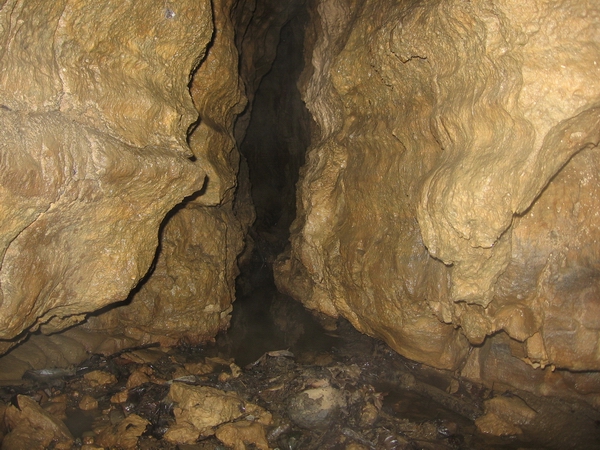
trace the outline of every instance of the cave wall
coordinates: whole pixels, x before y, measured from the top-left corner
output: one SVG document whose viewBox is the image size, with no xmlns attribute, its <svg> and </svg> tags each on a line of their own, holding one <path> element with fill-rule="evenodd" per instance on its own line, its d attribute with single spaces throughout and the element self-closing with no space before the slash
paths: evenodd
<svg viewBox="0 0 600 450">
<path fill-rule="evenodd" d="M 183 341 L 194 344 L 212 339 L 219 330 L 227 328 L 235 292 L 235 278 L 238 273 L 237 258 L 243 249 L 245 235 L 254 215 L 249 195 L 245 199 L 243 189 L 235 202 L 239 162 L 239 155 L 233 133 L 234 120 L 246 107 L 245 85 L 238 75 L 238 51 L 235 45 L 236 21 L 248 20 L 249 11 L 237 18 L 234 8 L 239 3 L 231 0 L 212 1 L 214 34 L 204 59 L 191 80 L 190 93 L 200 118 L 189 136 L 189 145 L 198 163 L 207 174 L 207 180 L 201 191 L 186 200 L 169 214 L 161 228 L 159 248 L 154 266 L 146 280 L 131 296 L 127 305 L 121 306 L 90 320 L 87 327 L 94 330 L 112 329 L 142 342 L 160 342 L 168 346 Z"/>
<path fill-rule="evenodd" d="M 290 249 L 275 266 L 278 288 L 317 312 L 348 318 L 359 330 L 382 339 L 406 357 L 489 383 L 504 383 L 546 394 L 586 395 L 600 403 L 600 331 L 598 215 L 600 7 L 591 1 L 465 1 L 310 0 L 300 91 L 312 118 L 311 145 L 300 175 Z M 108 330 L 147 342 L 203 341 L 228 325 L 238 258 L 254 213 L 249 195 L 248 169 L 235 146 L 247 135 L 255 92 L 273 64 L 280 30 L 304 2 L 210 0 L 152 2 L 4 0 L 0 2 L 0 113 L 2 140 L 0 152 L 0 352 L 6 351 L 33 330 L 52 333 L 83 321 L 89 313 L 128 298 L 127 304 L 88 320 L 86 328 Z M 260 167 L 259 134 L 249 138 Z M 295 134 L 305 123 L 292 123 L 282 136 Z M 290 144 L 275 140 L 272 149 Z M 297 34 L 297 22 L 287 30 Z"/>
<path fill-rule="evenodd" d="M 382 339 L 404 356 L 440 368 L 462 371 L 463 375 L 490 383 L 505 383 L 545 394 L 584 395 L 599 402 L 600 336 L 598 182 L 600 114 L 600 7 L 593 1 L 459 1 L 313 0 L 305 49 L 306 65 L 300 89 L 314 121 L 313 138 L 298 188 L 298 215 L 292 227 L 291 249 L 280 257 L 275 268 L 278 287 L 318 312 L 348 318 L 357 329 Z"/>
<path fill-rule="evenodd" d="M 271 70 L 276 54 L 280 31 L 303 0 L 282 2 L 278 0 L 213 0 L 212 5 L 215 31 L 205 57 L 192 79 L 189 89 L 200 119 L 189 136 L 189 145 L 198 163 L 207 174 L 207 182 L 203 189 L 170 212 L 161 229 L 160 244 L 154 266 L 146 279 L 131 296 L 127 304 L 90 319 L 86 326 L 92 330 L 111 330 L 142 342 L 160 342 L 168 346 L 183 341 L 193 344 L 210 340 L 220 331 L 228 327 L 235 294 L 235 283 L 239 268 L 252 252 L 254 243 L 248 235 L 248 228 L 255 220 L 248 166 L 238 150 L 238 144 L 245 136 L 257 90 L 263 77 Z"/>
<path fill-rule="evenodd" d="M 188 127 L 199 117 L 187 87 L 190 75 L 203 56 L 213 34 L 211 3 L 207 1 L 180 1 L 175 5 L 162 1 L 138 2 L 70 0 L 48 1 L 3 0 L 0 5 L 0 115 L 2 135 L 0 154 L 0 352 L 6 351 L 30 331 L 54 332 L 84 320 L 88 313 L 125 298 L 146 273 L 154 257 L 158 241 L 158 228 L 166 213 L 187 196 L 202 189 L 210 165 L 195 161 L 186 140 Z"/>
<path fill-rule="evenodd" d="M 220 0 L 182 3 L 152 2 L 136 5 L 66 0 L 47 6 L 43 1 L 2 1 L 2 61 L 0 114 L 4 123 L 2 155 L 2 269 L 0 273 L 2 335 L 0 354 L 37 330 L 48 335 L 84 321 L 84 330 L 108 332 L 125 343 L 158 341 L 167 345 L 183 341 L 194 343 L 208 340 L 228 326 L 238 270 L 238 257 L 244 248 L 248 228 L 254 219 L 247 165 L 240 158 L 234 133 L 241 141 L 251 115 L 251 102 L 263 76 L 271 70 L 281 29 L 302 2 Z"/>
</svg>

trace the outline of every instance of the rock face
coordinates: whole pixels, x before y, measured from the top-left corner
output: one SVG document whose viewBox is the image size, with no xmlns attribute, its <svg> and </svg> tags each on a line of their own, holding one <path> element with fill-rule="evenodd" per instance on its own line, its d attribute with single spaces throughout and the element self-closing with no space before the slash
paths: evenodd
<svg viewBox="0 0 600 450">
<path fill-rule="evenodd" d="M 275 271 L 279 288 L 320 313 L 348 318 L 359 330 L 382 339 L 409 358 L 486 382 L 509 384 L 540 393 L 586 395 L 600 405 L 600 258 L 600 178 L 600 7 L 593 1 L 442 0 L 402 1 L 309 0 L 310 19 L 290 20 L 282 35 L 285 40 L 306 32 L 301 92 L 312 117 L 312 144 L 301 173 L 290 251 L 279 258 Z M 5 352 L 35 329 L 49 334 L 83 321 L 89 313 L 129 297 L 125 305 L 89 320 L 86 327 L 123 333 L 127 338 L 167 343 L 208 340 L 228 324 L 238 259 L 253 213 L 246 168 L 235 145 L 246 135 L 250 170 L 261 170 L 261 143 L 273 149 L 287 146 L 289 170 L 302 163 L 304 140 L 290 141 L 306 124 L 299 109 L 277 137 L 264 138 L 265 123 L 249 134 L 252 107 L 243 111 L 272 65 L 280 29 L 303 5 L 303 1 L 201 0 L 126 2 L 111 0 L 3 0 L 0 7 L 0 352 Z M 282 111 L 269 103 L 294 103 L 290 84 L 301 63 L 275 65 L 269 85 L 281 85 L 282 94 L 269 97 L 255 111 Z M 265 227 L 287 220 L 290 190 L 259 203 Z M 263 169 L 279 177 L 285 171 L 277 154 Z M 270 193 L 282 177 L 256 186 Z M 278 201 L 286 211 L 277 217 L 271 201 Z"/>
<path fill-rule="evenodd" d="M 190 158 L 193 154 L 186 142 L 187 130 L 198 115 L 188 91 L 189 76 L 202 58 L 213 31 L 210 1 L 182 1 L 173 6 L 163 1 L 139 2 L 68 0 L 49 2 L 30 0 L 10 0 L 0 3 L 0 116 L 2 136 L 0 167 L 0 257 L 0 352 L 14 345 L 15 338 L 39 328 L 50 333 L 83 320 L 86 314 L 125 297 L 148 270 L 157 248 L 159 225 L 168 211 L 181 200 L 202 188 L 209 165 Z"/>
<path fill-rule="evenodd" d="M 234 123 L 273 62 L 279 31 L 294 8 L 276 1 L 263 2 L 227 0 L 174 3 L 159 1 L 126 6 L 114 1 L 94 2 L 65 0 L 48 5 L 30 0 L 3 2 L 0 11 L 2 57 L 0 118 L 4 124 L 0 182 L 2 262 L 0 274 L 0 340 L 0 354 L 35 329 L 49 334 L 85 320 L 89 313 L 121 300 L 121 306 L 87 319 L 86 329 L 111 333 L 124 343 L 139 340 L 172 344 L 184 340 L 194 343 L 209 339 L 228 326 L 239 254 L 249 225 L 254 219 L 247 169 L 238 174 L 239 155 L 234 137 Z M 244 117 L 236 134 L 243 137 L 249 116 Z M 237 66 L 243 48 L 242 69 Z"/>
<path fill-rule="evenodd" d="M 277 286 L 311 308 L 332 316 L 344 315 L 361 331 L 383 339 L 401 354 L 440 368 L 463 370 L 464 375 L 490 382 L 501 382 L 544 393 L 572 390 L 571 394 L 600 393 L 598 373 L 576 374 L 567 371 L 599 371 L 600 294 L 598 285 L 600 242 L 598 186 L 600 126 L 600 9 L 596 3 L 564 0 L 550 4 L 542 1 L 419 1 L 415 2 L 315 0 L 311 8 L 312 24 L 305 49 L 307 62 L 302 85 L 304 100 L 314 120 L 313 141 L 299 185 L 298 216 L 292 228 L 291 251 L 280 257 L 276 269 Z"/>
<path fill-rule="evenodd" d="M 238 74 L 238 54 L 234 39 L 236 20 L 232 11 L 234 0 L 213 1 L 215 31 L 210 47 L 203 62 L 195 73 L 191 85 L 191 94 L 200 118 L 188 139 L 197 164 L 207 173 L 207 180 L 201 192 L 189 198 L 169 215 L 161 229 L 161 242 L 155 265 L 149 277 L 132 297 L 128 305 L 117 308 L 90 321 L 90 327 L 97 329 L 111 328 L 128 336 L 147 342 L 156 340 L 168 345 L 183 340 L 193 343 L 206 341 L 228 326 L 237 272 L 237 256 L 242 251 L 247 228 L 254 218 L 250 201 L 241 192 L 234 208 L 234 197 L 236 192 L 239 156 L 233 134 L 234 119 L 246 106 L 244 87 Z"/>
<path fill-rule="evenodd" d="M 130 303 L 95 318 L 89 322 L 89 327 L 98 330 L 111 329 L 144 342 L 158 341 L 168 345 L 184 340 L 192 344 L 212 339 L 219 331 L 228 327 L 235 293 L 235 280 L 238 273 L 238 256 L 243 250 L 249 227 L 255 219 L 247 168 L 238 151 L 236 142 L 243 139 L 252 105 L 247 103 L 247 98 L 253 99 L 262 78 L 269 70 L 275 58 L 279 32 L 299 1 L 285 2 L 274 0 L 259 1 L 213 0 L 214 34 L 209 48 L 191 83 L 191 94 L 199 116 L 198 123 L 190 134 L 189 143 L 197 162 L 207 174 L 207 182 L 200 193 L 188 199 L 168 216 L 161 229 L 161 242 L 155 265 L 148 278 L 132 296 Z"/>
</svg>

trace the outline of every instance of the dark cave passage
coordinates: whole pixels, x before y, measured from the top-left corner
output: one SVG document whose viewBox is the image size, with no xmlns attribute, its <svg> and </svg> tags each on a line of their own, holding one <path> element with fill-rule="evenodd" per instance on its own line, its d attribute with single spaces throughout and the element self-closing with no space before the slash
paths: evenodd
<svg viewBox="0 0 600 450">
<path fill-rule="evenodd" d="M 304 32 L 308 18 L 304 3 L 300 3 L 291 14 L 291 18 L 281 30 L 275 59 L 270 70 L 263 78 L 254 97 L 251 117 L 245 136 L 239 146 L 240 151 L 248 164 L 252 198 L 256 213 L 256 220 L 252 227 L 258 251 L 268 258 L 275 256 L 283 250 L 283 246 L 289 236 L 289 228 L 295 216 L 296 193 L 295 189 L 300 168 L 304 163 L 305 153 L 310 143 L 309 130 L 309 115 L 301 98 L 297 85 L 301 73 L 304 67 L 303 52 Z"/>
<path fill-rule="evenodd" d="M 248 244 L 252 249 L 250 259 L 241 262 L 237 286 L 238 303 L 255 289 L 264 289 L 273 286 L 272 267 L 273 262 L 286 246 L 289 238 L 289 229 L 296 214 L 296 185 L 306 151 L 310 143 L 309 114 L 300 96 L 297 84 L 304 66 L 303 52 L 304 32 L 308 16 L 304 2 L 296 2 L 297 6 L 293 10 L 288 21 L 281 28 L 275 58 L 270 69 L 262 79 L 254 96 L 251 114 L 244 137 L 239 144 L 243 164 L 247 165 L 251 195 L 256 217 L 249 231 Z"/>
<path fill-rule="evenodd" d="M 288 20 L 281 29 L 275 58 L 270 69 L 262 79 L 253 99 L 251 114 L 243 140 L 239 143 L 242 165 L 246 165 L 256 218 L 250 229 L 248 238 L 249 256 L 240 261 L 240 274 L 236 282 L 236 300 L 233 305 L 231 326 L 219 339 L 225 341 L 236 360 L 242 366 L 254 361 L 267 351 L 309 345 L 316 350 L 332 344 L 312 315 L 298 302 L 277 291 L 273 279 L 272 264 L 288 243 L 289 229 L 295 217 L 296 205 L 296 185 L 310 140 L 309 117 L 297 86 L 304 65 L 303 54 L 304 34 L 309 16 L 304 1 L 296 1 Z"/>
<path fill-rule="evenodd" d="M 301 99 L 297 86 L 298 80 L 303 67 L 303 56 L 302 47 L 306 17 L 306 13 L 302 11 L 283 27 L 275 61 L 270 71 L 264 78 L 256 94 L 253 109 L 253 115 L 245 138 L 239 148 L 248 161 L 253 188 L 252 192 L 258 217 L 256 225 L 259 229 L 288 228 L 294 218 L 295 192 L 294 186 L 298 179 L 298 172 L 304 161 L 304 154 L 309 144 L 308 113 Z"/>
</svg>

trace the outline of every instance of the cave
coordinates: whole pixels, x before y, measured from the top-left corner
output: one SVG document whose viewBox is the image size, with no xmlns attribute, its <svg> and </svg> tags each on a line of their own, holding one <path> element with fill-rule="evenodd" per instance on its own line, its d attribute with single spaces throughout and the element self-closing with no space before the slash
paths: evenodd
<svg viewBox="0 0 600 450">
<path fill-rule="evenodd" d="M 7 0 L 0 5 L 0 134 L 0 237 L 0 438 L 3 449 L 34 448 L 330 448 L 334 449 L 593 448 L 600 446 L 600 198 L 597 194 L 600 169 L 600 7 L 592 1 L 440 0 L 155 0 L 148 2 Z M 230 411 L 215 422 L 215 411 Z"/>
</svg>

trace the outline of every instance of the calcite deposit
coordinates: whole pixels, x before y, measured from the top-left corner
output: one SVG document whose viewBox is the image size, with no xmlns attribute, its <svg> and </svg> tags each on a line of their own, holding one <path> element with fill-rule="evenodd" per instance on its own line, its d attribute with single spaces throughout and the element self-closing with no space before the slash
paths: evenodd
<svg viewBox="0 0 600 450">
<path fill-rule="evenodd" d="M 207 173 L 207 181 L 199 193 L 187 199 L 168 215 L 161 228 L 161 241 L 155 264 L 147 279 L 131 297 L 130 303 L 91 320 L 90 327 L 97 330 L 111 329 L 144 342 L 159 341 L 165 345 L 180 342 L 197 343 L 212 339 L 218 331 L 228 327 L 235 293 L 235 280 L 238 273 L 238 257 L 244 248 L 248 228 L 255 218 L 251 197 L 248 170 L 238 151 L 238 143 L 245 134 L 252 105 L 248 100 L 252 100 L 262 78 L 269 70 L 275 58 L 279 31 L 293 11 L 293 6 L 302 2 L 216 0 L 212 2 L 215 29 L 210 46 L 202 63 L 194 74 L 190 87 L 192 98 L 199 115 L 198 121 L 191 130 L 189 143 L 197 164 Z"/>
<path fill-rule="evenodd" d="M 233 124 L 273 62 L 280 28 L 289 18 L 293 7 L 282 3 L 226 0 L 188 3 L 156 2 L 123 5 L 117 2 L 60 1 L 49 6 L 32 0 L 5 2 L 0 12 L 3 23 L 2 71 L 0 75 L 4 145 L 2 153 L 3 260 L 0 278 L 3 297 L 0 353 L 34 330 L 52 333 L 87 319 L 86 329 L 97 333 L 111 333 L 116 337 L 106 345 L 106 352 L 137 341 L 166 343 L 206 341 L 228 325 L 239 256 L 249 224 L 254 220 L 247 170 L 240 164 Z M 89 318 L 88 314 L 116 302 L 120 305 Z M 244 49 L 243 69 L 239 69 L 240 49 Z M 26 361 L 19 368 L 45 364 Z M 246 129 L 241 125 L 236 133 L 240 139 Z"/>
<path fill-rule="evenodd" d="M 202 63 L 195 73 L 190 86 L 191 95 L 199 117 L 190 134 L 189 143 L 197 166 L 207 174 L 206 182 L 199 192 L 188 198 L 168 215 L 161 228 L 160 245 L 155 263 L 147 279 L 131 297 L 129 304 L 115 309 L 90 321 L 89 327 L 96 329 L 112 329 L 144 342 L 159 342 L 169 345 L 182 341 L 196 343 L 212 339 L 218 331 L 227 327 L 233 299 L 235 278 L 238 273 L 236 258 L 243 248 L 245 231 L 254 218 L 251 203 L 240 192 L 235 208 L 234 200 L 237 184 L 239 156 L 233 134 L 234 119 L 246 106 L 244 87 L 238 74 L 238 52 L 234 43 L 235 23 L 232 7 L 236 2 L 225 0 L 212 2 L 215 28 L 210 47 Z"/>
<path fill-rule="evenodd" d="M 436 367 L 455 370 L 475 379 L 518 386 L 541 393 L 598 394 L 600 308 L 598 286 L 600 244 L 598 178 L 600 127 L 600 7 L 593 1 L 432 1 L 400 2 L 385 1 L 315 0 L 312 5 L 301 91 L 314 121 L 313 140 L 299 184 L 297 219 L 292 227 L 291 250 L 279 258 L 276 269 L 277 285 L 310 308 L 332 316 L 345 316 L 361 331 L 383 339 L 401 354 Z"/>
<path fill-rule="evenodd" d="M 199 116 L 188 91 L 189 76 L 198 65 L 213 34 L 211 3 L 207 0 L 171 2 L 159 1 L 138 2 L 75 0 L 45 1 L 31 0 L 10 0 L 0 3 L 0 115 L 2 138 L 0 153 L 0 352 L 7 349 L 28 332 L 41 328 L 47 334 L 82 321 L 86 314 L 124 298 L 146 273 L 154 257 L 158 241 L 158 228 L 165 215 L 185 197 L 201 190 L 210 166 L 194 156 L 186 141 L 188 128 Z"/>
<path fill-rule="evenodd" d="M 114 0 L 4 0 L 0 6 L 0 354 L 38 330 L 48 335 L 83 321 L 91 313 L 120 301 L 120 306 L 89 319 L 86 328 L 116 335 L 106 349 L 135 342 L 200 342 L 211 338 L 229 323 L 238 259 L 254 217 L 248 172 L 261 178 L 253 184 L 260 226 L 279 228 L 271 235 L 281 237 L 294 210 L 291 200 L 296 169 L 302 164 L 290 247 L 275 264 L 277 286 L 312 310 L 334 317 L 344 316 L 360 331 L 382 339 L 405 357 L 497 386 L 509 384 L 541 394 L 579 395 L 600 405 L 600 212 L 600 5 L 590 0 L 413 0 L 307 0 L 308 17 L 303 14 L 304 0 L 197 0 L 126 2 Z M 49 362 L 43 349 L 65 346 L 58 337 L 38 348 L 38 336 L 29 343 L 38 349 L 20 364 L 20 370 Z M 304 63 L 299 88 L 312 120 L 298 106 L 294 82 Z M 304 62 L 290 54 L 273 64 L 276 53 L 297 53 L 304 33 Z M 272 92 L 253 102 L 262 82 Z M 84 356 L 81 348 L 66 358 L 69 365 Z M 243 137 L 247 164 L 237 149 Z"/>
</svg>

